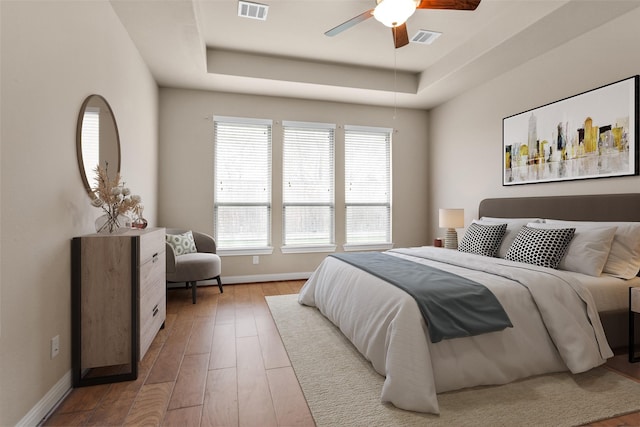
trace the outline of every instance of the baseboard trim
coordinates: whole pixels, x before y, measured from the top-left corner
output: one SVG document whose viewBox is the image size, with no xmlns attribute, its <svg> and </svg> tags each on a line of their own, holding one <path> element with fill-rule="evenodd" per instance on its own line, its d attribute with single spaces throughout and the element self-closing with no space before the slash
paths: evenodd
<svg viewBox="0 0 640 427">
<path fill-rule="evenodd" d="M 72 389 L 72 372 L 70 369 L 45 395 L 15 426 L 28 427 L 40 425 L 61 402 Z"/>
<path fill-rule="evenodd" d="M 227 284 L 254 283 L 261 282 L 286 281 L 293 280 L 306 280 L 311 276 L 312 272 L 297 272 L 295 273 L 265 274 L 261 275 L 232 276 L 224 277 L 221 278 L 223 285 Z"/>
<path fill-rule="evenodd" d="M 249 283 L 281 281 L 296 280 L 305 280 L 309 278 L 312 273 L 310 272 L 296 272 L 294 273 L 264 274 L 260 275 L 232 276 L 225 276 L 221 277 L 222 284 L 225 285 Z M 215 280 L 199 281 L 197 286 L 204 286 L 213 285 L 217 286 L 217 282 Z M 184 288 L 184 283 L 168 283 L 167 288 Z"/>
</svg>

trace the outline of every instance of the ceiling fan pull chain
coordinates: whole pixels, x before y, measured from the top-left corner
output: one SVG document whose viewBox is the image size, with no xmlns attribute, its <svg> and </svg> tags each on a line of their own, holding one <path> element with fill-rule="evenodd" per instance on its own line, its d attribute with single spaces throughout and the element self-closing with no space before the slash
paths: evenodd
<svg viewBox="0 0 640 427">
<path fill-rule="evenodd" d="M 397 112 L 397 49 L 394 49 L 394 87 L 393 85 L 394 93 L 394 109 L 393 120 L 397 119 L 396 118 Z"/>
</svg>

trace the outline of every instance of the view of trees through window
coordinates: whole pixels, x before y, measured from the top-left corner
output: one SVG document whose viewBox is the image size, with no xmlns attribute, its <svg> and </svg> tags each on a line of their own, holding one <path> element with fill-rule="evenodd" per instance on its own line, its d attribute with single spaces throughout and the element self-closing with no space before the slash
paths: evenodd
<svg viewBox="0 0 640 427">
<path fill-rule="evenodd" d="M 348 245 L 391 244 L 391 129 L 355 126 L 344 126 L 344 153 L 336 153 L 335 140 L 336 125 L 332 124 L 286 121 L 282 122 L 282 181 L 274 184 L 272 176 L 272 121 L 268 120 L 215 116 L 214 121 L 214 232 L 219 250 L 253 250 L 271 247 L 272 211 L 272 191 L 274 185 L 282 185 L 282 248 L 324 248 L 335 245 L 335 204 L 336 156 L 344 156 L 344 189 L 346 241 L 341 243 Z"/>
<path fill-rule="evenodd" d="M 285 246 L 295 245 L 310 246 L 334 244 L 334 140 L 335 126 L 307 123 L 285 122 L 283 142 L 283 242 Z"/>
<path fill-rule="evenodd" d="M 391 206 L 390 155 L 391 131 L 387 129 L 367 128 L 345 126 L 345 193 L 346 215 L 346 244 L 364 244 L 391 243 Z"/>
<path fill-rule="evenodd" d="M 216 117 L 214 121 L 214 138 L 215 142 L 214 157 L 214 231 L 217 244 L 220 249 L 261 248 L 270 246 L 271 198 L 271 121 L 239 119 Z"/>
</svg>

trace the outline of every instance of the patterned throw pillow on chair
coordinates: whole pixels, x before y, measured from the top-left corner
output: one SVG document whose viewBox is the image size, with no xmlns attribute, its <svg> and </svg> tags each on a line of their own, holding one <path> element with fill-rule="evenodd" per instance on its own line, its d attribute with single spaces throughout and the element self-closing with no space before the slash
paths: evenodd
<svg viewBox="0 0 640 427">
<path fill-rule="evenodd" d="M 197 252 L 193 235 L 191 231 L 188 231 L 184 233 L 178 235 L 166 234 L 166 242 L 170 244 L 174 251 L 176 256 Z"/>
</svg>

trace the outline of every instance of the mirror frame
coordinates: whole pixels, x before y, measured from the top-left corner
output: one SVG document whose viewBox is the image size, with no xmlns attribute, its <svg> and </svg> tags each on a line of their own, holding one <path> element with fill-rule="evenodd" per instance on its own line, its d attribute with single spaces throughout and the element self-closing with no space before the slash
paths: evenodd
<svg viewBox="0 0 640 427">
<path fill-rule="evenodd" d="M 78 117 L 76 131 L 76 150 L 79 172 L 85 188 L 89 196 L 92 200 L 96 198 L 91 189 L 91 186 L 89 180 L 85 173 L 84 161 L 82 153 L 82 130 L 84 115 L 87 107 L 92 100 L 97 98 L 98 99 L 105 104 L 112 119 L 115 133 L 115 142 L 117 150 L 117 162 L 116 173 L 120 173 L 121 161 L 121 152 L 119 132 L 113 111 L 110 105 L 103 96 L 96 94 L 91 94 L 84 99 Z"/>
</svg>

